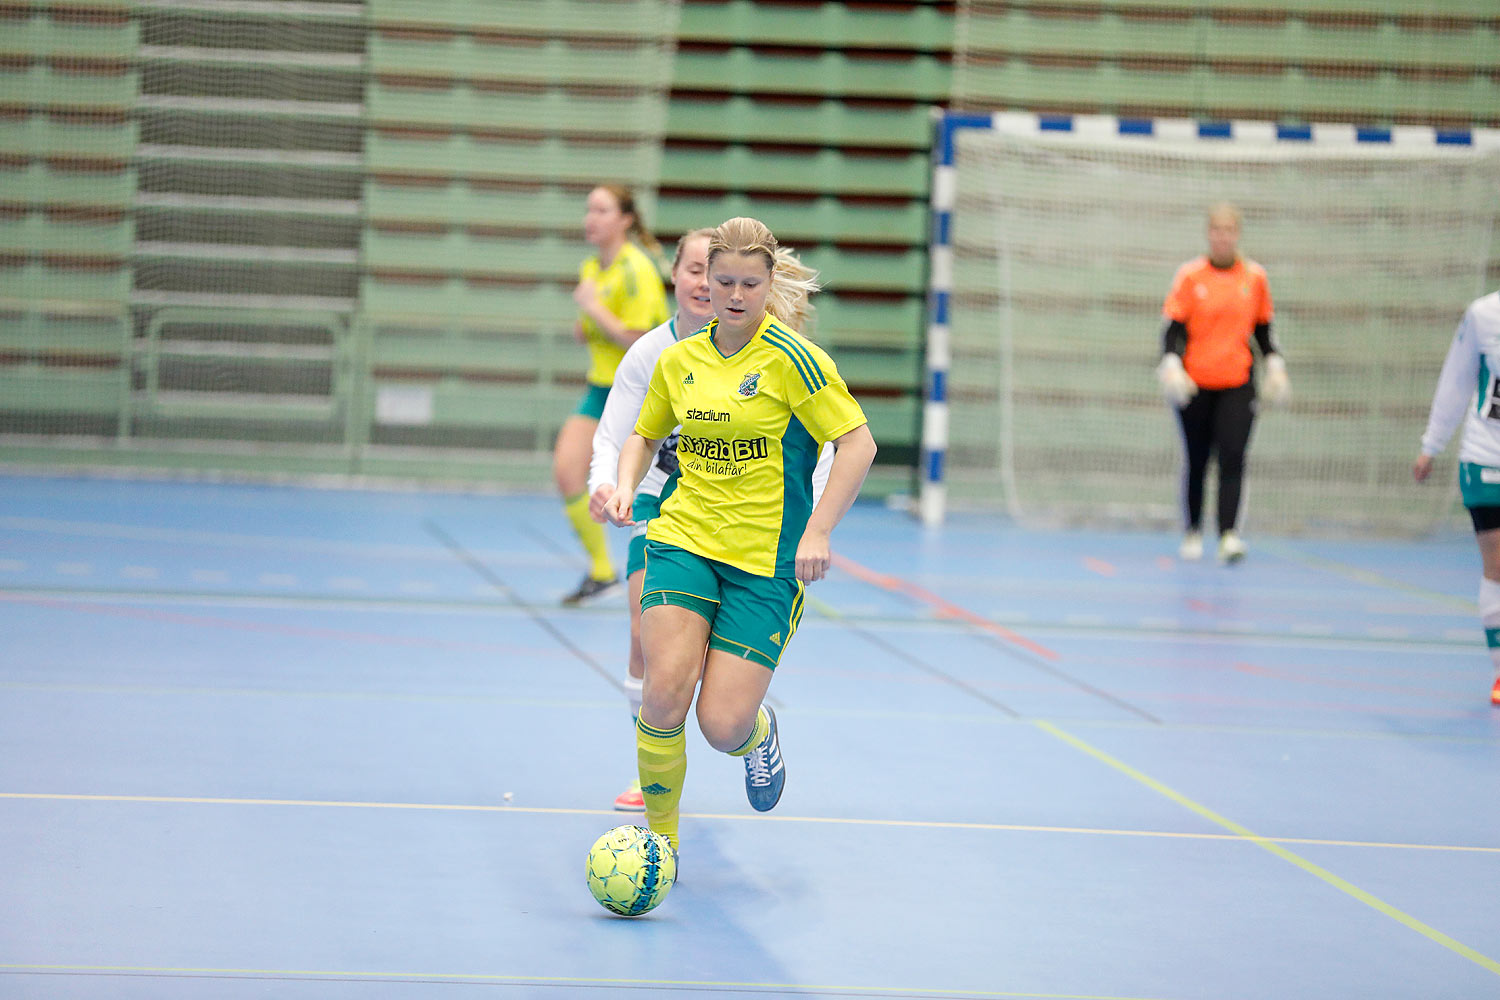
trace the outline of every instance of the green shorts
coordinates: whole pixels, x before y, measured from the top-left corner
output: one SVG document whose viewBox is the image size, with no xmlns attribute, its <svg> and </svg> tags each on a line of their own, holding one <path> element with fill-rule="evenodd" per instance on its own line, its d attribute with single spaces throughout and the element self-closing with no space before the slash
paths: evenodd
<svg viewBox="0 0 1500 1000">
<path fill-rule="evenodd" d="M 653 539 L 645 542 L 646 570 L 641 609 L 667 604 L 686 608 L 702 616 L 710 625 L 709 648 L 722 650 L 774 669 L 798 625 L 804 606 L 804 585 L 794 578 L 762 577 Z"/>
<path fill-rule="evenodd" d="M 661 497 L 647 493 L 639 493 L 634 499 L 632 506 L 633 519 L 639 523 L 632 529 L 627 558 L 627 577 L 645 568 L 646 558 L 646 522 L 658 515 L 661 503 Z"/>
<path fill-rule="evenodd" d="M 610 386 L 601 386 L 590 384 L 575 411 L 576 415 L 581 415 L 597 421 L 601 419 L 610 390 Z"/>
<path fill-rule="evenodd" d="M 1500 506 L 1500 469 L 1480 465 L 1468 462 L 1461 462 L 1459 470 L 1460 489 L 1463 505 L 1468 508 L 1495 506 Z"/>
</svg>

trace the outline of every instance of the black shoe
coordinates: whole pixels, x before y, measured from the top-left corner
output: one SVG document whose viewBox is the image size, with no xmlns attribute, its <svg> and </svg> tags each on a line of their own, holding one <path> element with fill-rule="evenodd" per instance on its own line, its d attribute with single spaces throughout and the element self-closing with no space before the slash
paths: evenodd
<svg viewBox="0 0 1500 1000">
<path fill-rule="evenodd" d="M 561 602 L 564 607 L 578 607 L 611 593 L 622 584 L 618 575 L 613 575 L 609 578 L 604 580 L 597 580 L 586 576 L 576 590 L 563 598 Z"/>
</svg>

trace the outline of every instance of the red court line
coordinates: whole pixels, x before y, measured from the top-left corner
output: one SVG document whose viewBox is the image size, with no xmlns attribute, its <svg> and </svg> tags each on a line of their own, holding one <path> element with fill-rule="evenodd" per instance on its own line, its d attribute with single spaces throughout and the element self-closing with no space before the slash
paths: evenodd
<svg viewBox="0 0 1500 1000">
<path fill-rule="evenodd" d="M 900 594 L 929 605 L 939 617 L 962 621 L 1048 660 L 1060 660 L 1058 653 L 980 615 L 954 604 L 922 587 L 898 577 L 877 572 L 834 552 L 831 556 L 832 564 L 863 582 L 869 583 L 889 592 Z"/>
<path fill-rule="evenodd" d="M 1110 577 L 1116 575 L 1116 567 L 1112 564 L 1103 560 L 1093 557 L 1084 557 L 1084 566 L 1091 571 L 1103 576 Z"/>
</svg>

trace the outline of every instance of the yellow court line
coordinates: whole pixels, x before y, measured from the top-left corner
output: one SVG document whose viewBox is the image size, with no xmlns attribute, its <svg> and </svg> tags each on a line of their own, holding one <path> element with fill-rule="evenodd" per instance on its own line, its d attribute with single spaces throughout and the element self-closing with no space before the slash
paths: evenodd
<svg viewBox="0 0 1500 1000">
<path fill-rule="evenodd" d="M 1035 720 L 1034 724 L 1039 728 L 1215 824 L 1231 831 L 1409 928 L 1493 973 L 1500 975 L 1500 963 L 1415 918 L 1342 878 L 1285 848 L 1276 841 L 1259 835 L 1238 823 L 1219 814 L 1081 739 L 1044 720 Z"/>
<path fill-rule="evenodd" d="M 1427 599 L 1457 609 L 1469 611 L 1477 611 L 1477 604 L 1474 600 L 1461 597 L 1386 576 L 1379 572 L 1299 551 L 1293 546 L 1274 540 L 1265 540 L 1262 546 L 1291 561 L 1298 562 L 1308 567 L 1341 576 L 1356 582 L 1387 589 Z"/>
<path fill-rule="evenodd" d="M 1233 842 L 1386 849 L 1500 855 L 1500 847 L 1363 841 L 1311 838 L 1265 837 L 1248 832 L 1212 833 L 927 820 L 702 813 L 682 813 L 683 817 L 696 819 L 949 830 L 1065 834 Z M 620 816 L 615 810 L 532 806 L 247 798 L 12 792 L 0 792 L 0 800 L 24 800 L 156 804 L 259 806 L 450 812 L 509 813 L 539 815 Z M 1214 821 L 1231 829 L 1239 829 L 1225 819 Z"/>
<path fill-rule="evenodd" d="M 238 968 L 15 964 L 0 963 L 0 973 L 20 973 L 55 974 L 59 973 L 136 975 L 361 979 L 375 981 L 416 981 L 532 983 L 587 986 L 769 990 L 869 995 L 914 996 L 940 998 L 1002 998 L 1006 1000 L 1163 1000 L 1156 998 L 1109 995 L 876 986 L 781 983 L 734 981 L 566 977 L 475 973 L 405 973 L 366 971 L 244 969 Z"/>
</svg>

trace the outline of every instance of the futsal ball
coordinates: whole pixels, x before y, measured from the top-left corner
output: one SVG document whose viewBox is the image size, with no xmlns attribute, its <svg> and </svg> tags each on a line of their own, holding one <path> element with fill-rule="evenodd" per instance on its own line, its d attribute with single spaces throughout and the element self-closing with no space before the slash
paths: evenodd
<svg viewBox="0 0 1500 1000">
<path fill-rule="evenodd" d="M 676 858 L 666 837 L 640 826 L 624 825 L 608 831 L 595 842 L 588 855 L 586 869 L 588 885 L 595 899 L 610 912 L 625 916 L 637 916 L 652 910 L 665 898 L 676 878 Z"/>
</svg>

